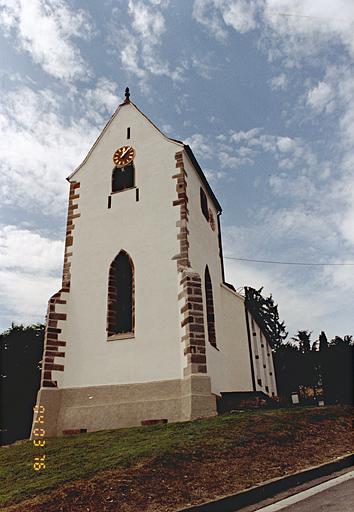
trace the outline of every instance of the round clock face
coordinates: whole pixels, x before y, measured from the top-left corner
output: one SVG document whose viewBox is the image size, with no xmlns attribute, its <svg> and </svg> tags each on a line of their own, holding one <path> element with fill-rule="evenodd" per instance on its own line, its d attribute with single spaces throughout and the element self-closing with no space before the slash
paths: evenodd
<svg viewBox="0 0 354 512">
<path fill-rule="evenodd" d="M 113 161 L 116 167 L 124 167 L 130 164 L 133 160 L 135 156 L 135 151 L 133 147 L 128 145 L 129 146 L 123 146 L 116 150 L 113 156 Z"/>
</svg>

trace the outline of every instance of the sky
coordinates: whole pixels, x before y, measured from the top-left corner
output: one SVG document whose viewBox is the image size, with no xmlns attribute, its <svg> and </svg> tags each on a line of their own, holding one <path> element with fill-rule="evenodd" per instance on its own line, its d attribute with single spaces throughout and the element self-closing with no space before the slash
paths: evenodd
<svg viewBox="0 0 354 512">
<path fill-rule="evenodd" d="M 0 331 L 15 322 L 28 324 L 44 320 L 48 298 L 60 288 L 67 208 L 68 186 L 66 178 L 82 160 L 122 99 L 125 86 L 130 86 L 132 100 L 166 135 L 189 143 L 223 208 L 222 221 L 226 279 L 238 289 L 246 285 L 264 289 L 264 294 L 272 293 L 291 338 L 299 329 L 312 331 L 313 341 L 323 329 L 329 338 L 354 333 L 354 265 L 354 228 L 354 0 L 153 0 L 0 0 Z M 283 265 L 234 260 L 230 258 L 313 263 L 337 263 L 325 266 Z"/>
</svg>

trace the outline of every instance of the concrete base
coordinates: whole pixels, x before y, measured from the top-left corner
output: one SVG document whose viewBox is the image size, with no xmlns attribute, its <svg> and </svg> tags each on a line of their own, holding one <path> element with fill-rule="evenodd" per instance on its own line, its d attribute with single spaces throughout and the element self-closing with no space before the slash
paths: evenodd
<svg viewBox="0 0 354 512">
<path fill-rule="evenodd" d="M 166 419 L 170 422 L 183 421 L 216 415 L 216 405 L 215 396 L 211 395 L 210 377 L 203 375 L 192 375 L 184 379 L 132 384 L 97 386 L 93 387 L 61 389 L 51 388 L 40 388 L 37 399 L 37 405 L 44 406 L 45 410 L 41 414 L 44 418 L 44 424 L 38 425 L 34 424 L 32 429 L 37 426 L 44 428 L 46 437 L 55 437 L 63 435 L 64 430 L 86 429 L 90 431 L 106 430 L 141 425 L 141 422 L 147 420 Z"/>
</svg>

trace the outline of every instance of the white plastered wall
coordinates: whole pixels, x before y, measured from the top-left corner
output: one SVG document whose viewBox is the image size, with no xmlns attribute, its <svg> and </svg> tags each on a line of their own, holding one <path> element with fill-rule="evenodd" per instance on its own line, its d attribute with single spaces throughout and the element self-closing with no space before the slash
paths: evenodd
<svg viewBox="0 0 354 512">
<path fill-rule="evenodd" d="M 173 207 L 172 203 L 176 198 L 176 185 L 171 176 L 176 173 L 175 154 L 182 146 L 165 138 L 132 104 L 122 106 L 87 159 L 71 179 L 80 182 L 79 212 L 81 216 L 75 220 L 73 251 L 71 262 L 71 288 L 66 309 L 68 317 L 63 332 L 63 337 L 67 342 L 64 372 L 52 372 L 60 387 L 78 387 L 110 384 L 133 383 L 181 378 L 182 374 L 180 351 L 179 314 L 177 302 L 178 286 L 176 276 L 176 262 L 171 258 L 179 252 L 176 223 L 179 218 L 179 208 Z M 108 341 L 106 331 L 108 276 L 110 264 L 122 248 L 132 257 L 135 269 L 135 337 L 131 339 Z M 135 166 L 140 199 L 136 202 L 136 190 L 132 189 L 113 194 L 110 210 L 107 205 L 111 191 L 112 157 L 116 148 L 129 143 L 136 149 Z M 127 127 L 130 127 L 131 137 L 127 139 Z"/>
<path fill-rule="evenodd" d="M 208 265 L 212 283 L 213 291 L 216 336 L 217 350 L 208 342 L 206 315 L 206 309 L 204 310 L 205 320 L 207 373 L 211 378 L 212 392 L 218 395 L 222 392 L 241 391 L 253 391 L 246 322 L 243 299 L 222 284 L 222 272 L 219 251 L 217 213 L 216 209 L 205 187 L 186 154 L 184 154 L 185 168 L 187 172 L 187 189 L 189 216 L 189 255 L 192 268 L 199 273 L 202 280 L 203 300 L 205 306 L 205 298 L 204 275 L 206 265 Z M 200 204 L 200 186 L 208 196 L 208 205 L 213 214 L 216 227 L 214 232 L 203 215 Z"/>
<path fill-rule="evenodd" d="M 277 391 L 274 368 L 272 351 L 268 342 L 257 323 L 248 312 L 252 350 L 252 353 L 255 377 L 256 391 L 262 391 L 270 396 L 277 396 Z"/>
</svg>

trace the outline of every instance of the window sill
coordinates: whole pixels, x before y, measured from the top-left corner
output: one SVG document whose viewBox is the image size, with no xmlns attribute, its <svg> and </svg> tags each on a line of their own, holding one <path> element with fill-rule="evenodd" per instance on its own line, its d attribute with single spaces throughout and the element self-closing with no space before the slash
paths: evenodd
<svg viewBox="0 0 354 512">
<path fill-rule="evenodd" d="M 134 187 L 128 187 L 121 190 L 113 191 L 112 191 L 110 195 L 112 196 L 129 190 L 133 190 L 137 188 L 137 186 L 132 186 Z"/>
<path fill-rule="evenodd" d="M 121 333 L 112 335 L 107 337 L 107 341 L 131 339 L 135 338 L 135 334 L 132 332 L 128 333 Z"/>
</svg>

